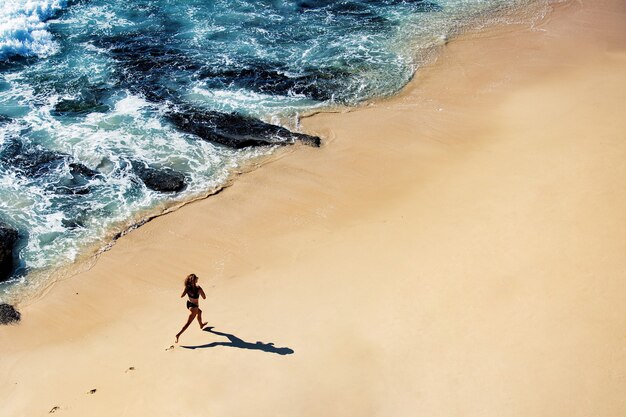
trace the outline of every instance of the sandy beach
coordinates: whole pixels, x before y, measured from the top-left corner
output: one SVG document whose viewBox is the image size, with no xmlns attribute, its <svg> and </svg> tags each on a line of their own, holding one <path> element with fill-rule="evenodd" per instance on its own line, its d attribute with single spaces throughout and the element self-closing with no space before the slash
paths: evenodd
<svg viewBox="0 0 626 417">
<path fill-rule="evenodd" d="M 536 25 L 493 26 L 452 39 L 431 65 L 418 71 L 413 81 L 398 95 L 349 112 L 318 114 L 302 119 L 302 131 L 325 138 L 321 149 L 294 146 L 269 163 L 241 176 L 223 192 L 156 219 L 119 239 L 90 269 L 57 282 L 38 298 L 18 305 L 23 317 L 20 325 L 0 327 L 0 417 L 67 416 L 268 416 L 413 417 L 417 416 L 622 417 L 626 414 L 626 79 L 626 4 L 618 0 L 562 3 Z M 174 336 L 188 317 L 184 299 L 179 298 L 184 277 L 194 271 L 208 295 L 201 305 L 210 330 L 201 331 L 195 322 L 174 346 Z"/>
</svg>

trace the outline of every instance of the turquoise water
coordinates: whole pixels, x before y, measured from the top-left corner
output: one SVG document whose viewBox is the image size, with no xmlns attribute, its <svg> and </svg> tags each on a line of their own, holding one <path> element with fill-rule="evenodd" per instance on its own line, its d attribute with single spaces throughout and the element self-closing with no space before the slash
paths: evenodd
<svg viewBox="0 0 626 417">
<path fill-rule="evenodd" d="M 276 133 L 264 132 L 269 145 L 235 148 L 204 139 L 174 123 L 173 114 L 212 112 L 235 113 L 296 130 L 298 114 L 316 109 L 355 104 L 376 97 L 391 95 L 407 83 L 423 63 L 427 52 L 467 25 L 487 24 L 504 11 L 526 9 L 536 1 L 472 0 L 419 1 L 383 0 L 376 1 L 150 0 L 11 0 L 0 5 L 0 220 L 18 229 L 20 236 L 14 277 L 0 286 L 0 301 L 15 284 L 37 285 L 28 278 L 73 262 L 88 247 L 108 245 L 114 233 L 119 232 L 166 208 L 202 196 L 221 187 L 237 169 L 253 159 L 271 154 L 280 146 Z M 176 172 L 184 178 L 184 189 L 164 192 L 151 189 L 136 166 Z M 219 130 L 230 126 L 212 126 Z"/>
</svg>

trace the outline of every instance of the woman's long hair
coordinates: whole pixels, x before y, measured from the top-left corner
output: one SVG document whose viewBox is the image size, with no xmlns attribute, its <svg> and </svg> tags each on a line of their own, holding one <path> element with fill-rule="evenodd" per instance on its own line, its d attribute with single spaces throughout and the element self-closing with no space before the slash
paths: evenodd
<svg viewBox="0 0 626 417">
<path fill-rule="evenodd" d="M 197 278 L 197 276 L 196 275 L 192 273 L 187 276 L 184 282 L 185 288 L 190 289 L 192 289 L 196 287 L 195 282 Z"/>
</svg>

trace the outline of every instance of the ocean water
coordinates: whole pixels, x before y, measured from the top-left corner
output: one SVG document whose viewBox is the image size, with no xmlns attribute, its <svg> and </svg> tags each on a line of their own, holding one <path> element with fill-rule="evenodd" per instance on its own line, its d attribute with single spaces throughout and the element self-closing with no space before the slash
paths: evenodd
<svg viewBox="0 0 626 417">
<path fill-rule="evenodd" d="M 408 82 L 434 49 L 465 28 L 521 18 L 530 21 L 541 17 L 550 2 L 535 0 L 166 0 L 0 0 L 0 220 L 19 230 L 14 278 L 0 284 L 0 301 L 11 297 L 16 288 L 33 288 L 42 284 L 50 273 L 75 261 L 88 248 L 105 248 L 117 234 L 171 207 L 207 195 L 223 186 L 237 170 L 298 139 L 282 131 L 272 130 L 267 123 L 298 131 L 298 114 L 337 106 L 354 106 L 366 100 L 394 94 Z M 148 177 L 158 171 L 177 183 L 174 191 L 155 190 Z M 258 146 L 232 146 L 214 138 L 234 135 L 266 141 Z M 228 130 L 247 122 L 257 127 L 243 133 Z M 189 128 L 200 119 L 204 130 Z"/>
</svg>

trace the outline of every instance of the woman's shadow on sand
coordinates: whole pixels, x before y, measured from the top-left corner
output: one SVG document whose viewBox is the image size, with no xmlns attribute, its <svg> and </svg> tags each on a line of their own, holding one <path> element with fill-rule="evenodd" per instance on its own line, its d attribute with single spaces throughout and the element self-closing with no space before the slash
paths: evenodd
<svg viewBox="0 0 626 417">
<path fill-rule="evenodd" d="M 180 346 L 187 349 L 193 349 L 210 348 L 220 346 L 225 346 L 238 348 L 242 349 L 259 350 L 270 353 L 273 353 L 283 355 L 293 354 L 295 352 L 291 348 L 285 347 L 275 347 L 273 343 L 265 343 L 258 341 L 254 343 L 247 342 L 231 334 L 220 332 L 213 330 L 213 327 L 207 327 L 202 330 L 228 338 L 229 342 L 214 342 L 207 344 L 195 346 Z"/>
</svg>

